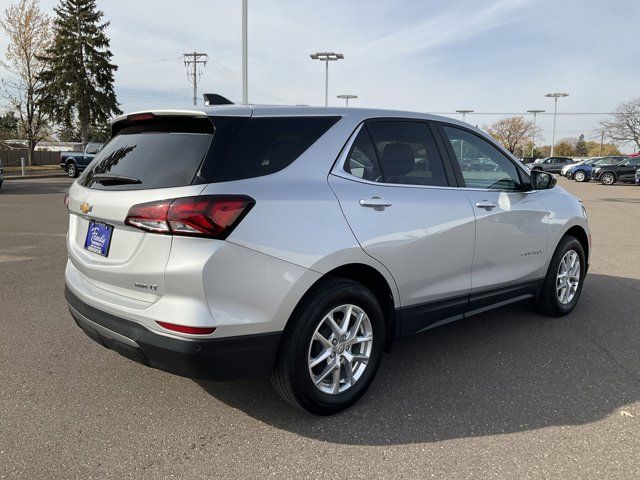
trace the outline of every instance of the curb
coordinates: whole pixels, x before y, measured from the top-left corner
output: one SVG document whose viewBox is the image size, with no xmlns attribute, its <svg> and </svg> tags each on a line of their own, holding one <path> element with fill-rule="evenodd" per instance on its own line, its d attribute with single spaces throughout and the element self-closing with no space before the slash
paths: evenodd
<svg viewBox="0 0 640 480">
<path fill-rule="evenodd" d="M 31 179 L 52 178 L 70 178 L 66 174 L 62 173 L 52 173 L 48 174 L 37 174 L 22 176 L 4 176 L 4 181 L 15 180 L 27 180 Z"/>
</svg>

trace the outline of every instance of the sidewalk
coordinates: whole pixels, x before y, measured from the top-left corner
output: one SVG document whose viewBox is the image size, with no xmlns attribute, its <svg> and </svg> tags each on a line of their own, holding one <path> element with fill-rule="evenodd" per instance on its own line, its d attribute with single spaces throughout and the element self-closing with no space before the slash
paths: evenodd
<svg viewBox="0 0 640 480">
<path fill-rule="evenodd" d="M 67 177 L 66 173 L 59 166 L 55 165 L 56 166 L 39 166 L 25 167 L 25 175 L 21 176 L 21 167 L 4 167 L 4 181 L 13 180 L 20 180 L 40 178 L 44 178 Z"/>
</svg>

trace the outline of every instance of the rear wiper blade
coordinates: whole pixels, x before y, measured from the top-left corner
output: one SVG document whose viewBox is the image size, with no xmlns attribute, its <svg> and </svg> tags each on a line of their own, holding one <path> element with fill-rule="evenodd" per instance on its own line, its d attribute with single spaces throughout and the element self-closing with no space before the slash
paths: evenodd
<svg viewBox="0 0 640 480">
<path fill-rule="evenodd" d="M 143 183 L 139 179 L 132 177 L 113 174 L 108 174 L 96 174 L 92 176 L 91 180 L 99 183 L 106 184 L 138 184 Z"/>
</svg>

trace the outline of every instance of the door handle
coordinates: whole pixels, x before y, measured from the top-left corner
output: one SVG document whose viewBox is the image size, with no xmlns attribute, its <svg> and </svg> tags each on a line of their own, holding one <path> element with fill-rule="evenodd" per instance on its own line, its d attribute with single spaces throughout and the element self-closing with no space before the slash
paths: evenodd
<svg viewBox="0 0 640 480">
<path fill-rule="evenodd" d="M 491 209 L 495 208 L 497 205 L 493 202 L 487 200 L 483 200 L 475 203 L 476 208 L 482 208 L 490 210 Z"/>
<path fill-rule="evenodd" d="M 370 199 L 361 199 L 359 202 L 361 206 L 366 207 L 383 207 L 381 208 L 388 207 L 389 207 L 393 204 L 389 202 L 380 197 L 373 197 Z"/>
</svg>

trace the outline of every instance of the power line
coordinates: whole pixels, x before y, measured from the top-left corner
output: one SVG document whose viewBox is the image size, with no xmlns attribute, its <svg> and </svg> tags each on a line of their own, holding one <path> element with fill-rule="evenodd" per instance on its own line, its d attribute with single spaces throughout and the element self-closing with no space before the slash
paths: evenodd
<svg viewBox="0 0 640 480">
<path fill-rule="evenodd" d="M 188 70 L 187 76 L 193 85 L 193 104 L 197 106 L 197 85 L 202 72 L 198 66 L 201 65 L 206 66 L 208 58 L 208 54 L 195 52 L 191 53 L 183 53 L 184 63 Z M 189 68 L 191 71 L 189 74 Z"/>
<path fill-rule="evenodd" d="M 558 112 L 557 115 L 607 115 L 624 114 L 626 113 L 614 112 Z M 527 115 L 527 112 L 473 112 L 467 114 L 471 115 Z M 426 113 L 437 115 L 458 115 L 458 112 L 428 112 Z M 546 112 L 544 113 L 538 113 L 538 115 L 552 116 L 554 112 Z"/>
</svg>

